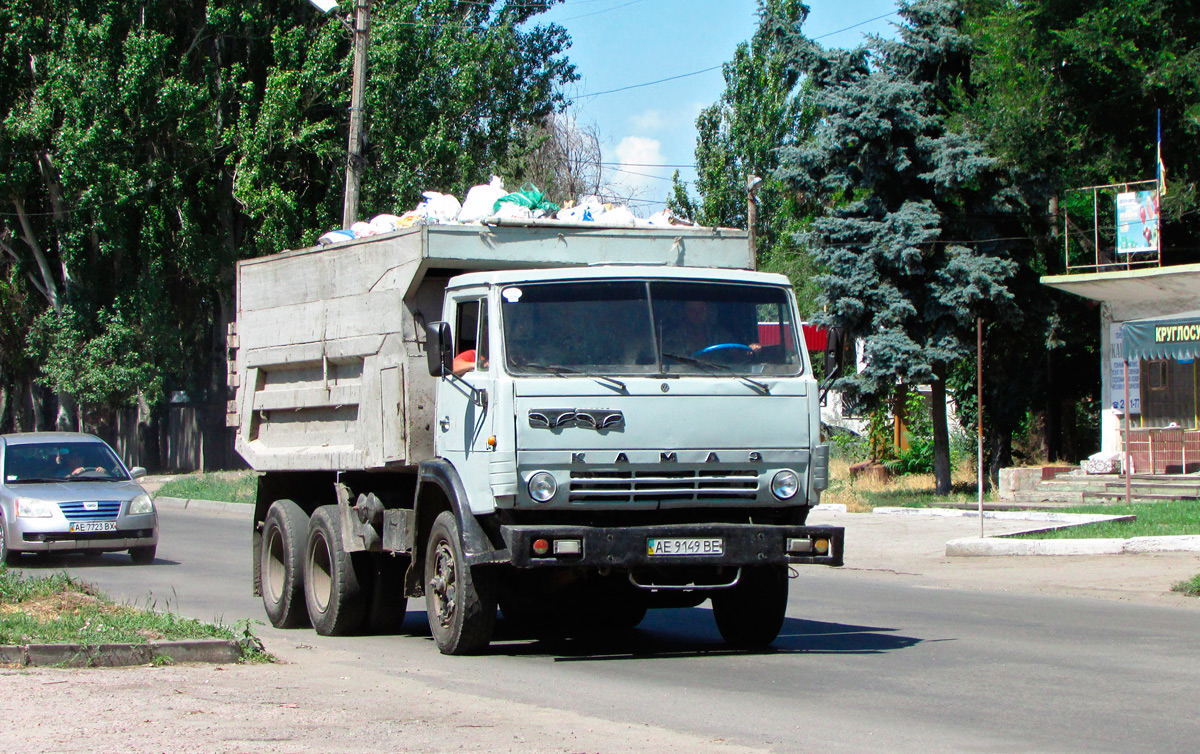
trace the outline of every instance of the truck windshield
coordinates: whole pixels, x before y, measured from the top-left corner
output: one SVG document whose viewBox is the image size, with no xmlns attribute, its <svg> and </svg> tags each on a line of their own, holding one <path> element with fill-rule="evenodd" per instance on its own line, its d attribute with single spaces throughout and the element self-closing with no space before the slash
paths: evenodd
<svg viewBox="0 0 1200 754">
<path fill-rule="evenodd" d="M 502 319 L 508 371 L 515 374 L 614 374 L 799 375 L 801 363 L 788 296 L 781 287 L 762 285 L 660 281 L 581 281 L 524 284 L 501 289 Z"/>
</svg>

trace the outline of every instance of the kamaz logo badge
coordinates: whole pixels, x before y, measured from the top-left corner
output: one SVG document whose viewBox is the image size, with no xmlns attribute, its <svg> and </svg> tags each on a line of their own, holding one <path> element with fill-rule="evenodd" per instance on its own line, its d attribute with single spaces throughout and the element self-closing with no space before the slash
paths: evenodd
<svg viewBox="0 0 1200 754">
<path fill-rule="evenodd" d="M 535 428 L 548 428 L 552 429 L 574 427 L 586 429 L 603 430 L 623 429 L 625 425 L 623 414 L 619 411 L 567 409 L 551 409 L 547 410 L 536 409 L 528 411 L 529 426 Z"/>
</svg>

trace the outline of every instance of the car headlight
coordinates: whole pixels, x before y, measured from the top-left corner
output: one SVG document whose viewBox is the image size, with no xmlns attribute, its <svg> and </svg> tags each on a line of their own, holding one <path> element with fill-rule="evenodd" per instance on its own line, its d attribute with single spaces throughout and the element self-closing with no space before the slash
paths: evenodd
<svg viewBox="0 0 1200 754">
<path fill-rule="evenodd" d="M 15 502 L 16 506 L 16 516 L 22 518 L 42 518 L 53 517 L 58 507 L 53 503 L 46 501 L 29 498 L 17 498 Z"/>
<path fill-rule="evenodd" d="M 148 514 L 154 512 L 154 506 L 152 500 L 148 494 L 143 493 L 134 498 L 130 503 L 128 509 L 128 515 L 134 515 Z"/>
<path fill-rule="evenodd" d="M 529 479 L 527 485 L 530 496 L 537 502 L 548 502 L 555 496 L 557 489 L 557 484 L 553 475 L 545 471 L 540 471 L 533 474 Z"/>
<path fill-rule="evenodd" d="M 794 471 L 788 470 L 784 470 L 777 473 L 773 478 L 771 484 L 771 491 L 779 500 L 786 500 L 792 498 L 797 492 L 799 488 L 799 480 L 797 475 Z"/>
</svg>

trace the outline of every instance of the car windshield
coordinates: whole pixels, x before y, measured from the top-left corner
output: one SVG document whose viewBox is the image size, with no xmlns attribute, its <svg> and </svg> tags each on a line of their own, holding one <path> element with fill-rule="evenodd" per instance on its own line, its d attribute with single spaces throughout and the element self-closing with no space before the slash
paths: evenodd
<svg viewBox="0 0 1200 754">
<path fill-rule="evenodd" d="M 581 281 L 525 284 L 503 288 L 501 294 L 507 368 L 514 374 L 616 374 L 799 375 L 801 362 L 789 300 L 784 288 L 766 285 L 661 281 Z"/>
<path fill-rule="evenodd" d="M 4 478 L 6 483 L 13 484 L 52 481 L 69 481 L 126 480 L 130 478 L 119 460 L 106 444 L 94 442 L 68 442 L 8 444 L 4 457 Z"/>
</svg>

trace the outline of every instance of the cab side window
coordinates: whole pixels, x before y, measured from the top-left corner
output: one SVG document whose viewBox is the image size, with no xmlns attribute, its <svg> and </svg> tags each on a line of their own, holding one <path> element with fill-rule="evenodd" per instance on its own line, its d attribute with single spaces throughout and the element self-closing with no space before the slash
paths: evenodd
<svg viewBox="0 0 1200 754">
<path fill-rule="evenodd" d="M 486 370 L 488 366 L 488 327 L 486 306 L 482 300 L 461 301 L 457 307 L 455 335 L 455 355 L 453 363 L 453 371 L 457 376 L 476 370 Z"/>
</svg>

